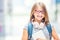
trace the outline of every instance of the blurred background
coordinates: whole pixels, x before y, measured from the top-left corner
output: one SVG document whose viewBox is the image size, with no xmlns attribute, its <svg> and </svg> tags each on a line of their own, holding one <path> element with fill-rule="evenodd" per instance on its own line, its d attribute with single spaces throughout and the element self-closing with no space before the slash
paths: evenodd
<svg viewBox="0 0 60 40">
<path fill-rule="evenodd" d="M 30 12 L 32 7 L 35 2 L 43 2 L 46 6 L 48 12 L 49 18 L 51 25 L 53 25 L 54 26 L 59 37 L 60 37 L 60 0 L 0 0 L 0 40 L 21 40 L 24 26 L 28 23 L 30 15 Z"/>
</svg>

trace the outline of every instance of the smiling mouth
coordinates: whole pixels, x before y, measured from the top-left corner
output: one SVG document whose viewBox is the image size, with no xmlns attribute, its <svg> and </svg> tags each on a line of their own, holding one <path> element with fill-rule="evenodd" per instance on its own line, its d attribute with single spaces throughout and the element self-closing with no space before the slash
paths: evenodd
<svg viewBox="0 0 60 40">
<path fill-rule="evenodd" d="M 36 16 L 41 18 L 43 17 L 41 16 Z"/>
</svg>

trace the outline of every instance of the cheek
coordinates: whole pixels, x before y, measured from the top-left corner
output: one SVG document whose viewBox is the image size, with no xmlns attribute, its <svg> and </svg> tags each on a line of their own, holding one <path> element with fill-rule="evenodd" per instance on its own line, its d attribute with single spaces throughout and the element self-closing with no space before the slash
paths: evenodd
<svg viewBox="0 0 60 40">
<path fill-rule="evenodd" d="M 44 13 L 42 16 L 45 17 Z"/>
<path fill-rule="evenodd" d="M 34 13 L 34 17 L 37 17 L 37 15 L 38 14 Z"/>
</svg>

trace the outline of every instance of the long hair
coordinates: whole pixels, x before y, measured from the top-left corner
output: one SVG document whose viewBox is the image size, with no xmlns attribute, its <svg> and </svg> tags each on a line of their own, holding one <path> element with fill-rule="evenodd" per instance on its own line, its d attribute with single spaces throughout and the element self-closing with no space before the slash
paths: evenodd
<svg viewBox="0 0 60 40">
<path fill-rule="evenodd" d="M 34 11 L 37 6 L 37 5 L 43 8 L 44 12 L 45 18 L 42 19 L 43 22 L 43 19 L 46 25 L 49 23 L 48 15 L 45 5 L 43 3 L 39 2 L 40 3 L 35 3 L 32 8 L 30 15 L 30 21 L 34 21 L 35 19 L 34 15 Z"/>
</svg>

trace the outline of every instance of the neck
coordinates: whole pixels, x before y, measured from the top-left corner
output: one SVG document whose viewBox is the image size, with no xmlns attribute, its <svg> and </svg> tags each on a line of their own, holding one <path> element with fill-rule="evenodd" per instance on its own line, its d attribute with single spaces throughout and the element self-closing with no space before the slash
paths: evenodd
<svg viewBox="0 0 60 40">
<path fill-rule="evenodd" d="M 41 21 L 42 20 L 36 20 L 35 18 L 35 22 L 38 22 L 40 25 Z"/>
</svg>

